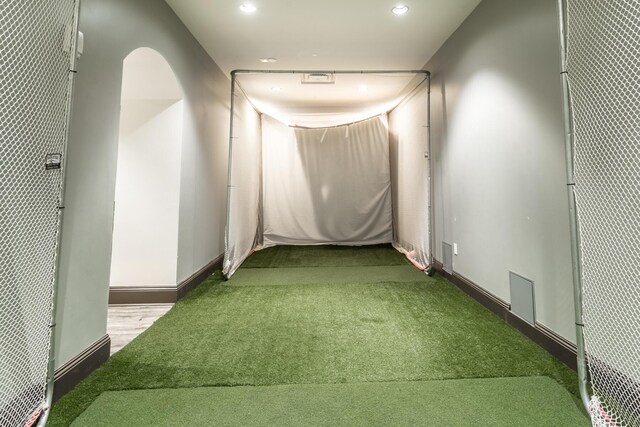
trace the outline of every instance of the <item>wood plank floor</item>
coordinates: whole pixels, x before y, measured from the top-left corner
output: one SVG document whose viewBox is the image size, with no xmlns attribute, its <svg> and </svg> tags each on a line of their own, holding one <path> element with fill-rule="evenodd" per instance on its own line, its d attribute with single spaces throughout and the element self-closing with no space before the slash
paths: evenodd
<svg viewBox="0 0 640 427">
<path fill-rule="evenodd" d="M 150 304 L 148 305 L 113 305 L 108 307 L 108 315 L 107 332 L 111 339 L 111 354 L 117 352 L 154 323 L 158 319 L 168 312 L 174 304 Z"/>
</svg>

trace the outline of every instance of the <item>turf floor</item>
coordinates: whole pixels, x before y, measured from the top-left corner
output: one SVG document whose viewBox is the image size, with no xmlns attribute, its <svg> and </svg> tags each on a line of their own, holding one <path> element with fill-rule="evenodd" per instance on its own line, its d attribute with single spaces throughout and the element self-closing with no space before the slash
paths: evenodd
<svg viewBox="0 0 640 427">
<path fill-rule="evenodd" d="M 193 388 L 208 386 L 255 386 L 423 381 L 453 379 L 548 376 L 575 396 L 577 379 L 573 372 L 441 277 L 431 278 L 417 271 L 390 247 L 376 246 L 361 248 L 322 247 L 281 247 L 266 249 L 253 255 L 230 281 L 223 282 L 219 271 L 177 304 L 171 311 L 94 373 L 54 406 L 51 421 L 52 426 L 67 426 L 106 390 Z M 111 413 L 112 425 L 118 425 L 118 413 Z M 575 403 L 570 399 L 565 411 L 575 410 Z"/>
<path fill-rule="evenodd" d="M 418 425 L 449 426 L 469 425 L 478 426 L 579 426 L 585 423 L 585 417 L 573 403 L 571 397 L 558 383 L 547 377 L 510 378 L 404 382 L 329 384 L 311 384 L 258 387 L 222 387 L 142 390 L 105 392 L 74 422 L 74 426 L 112 426 L 115 413 L 118 426 L 214 426 L 397 426 Z"/>
<path fill-rule="evenodd" d="M 392 249 L 390 245 L 375 245 L 358 247 L 322 245 L 316 246 L 291 246 L 283 245 L 256 252 L 243 263 L 242 268 L 272 268 L 295 267 L 351 267 L 374 266 L 407 265 L 406 259 L 396 251 Z"/>
</svg>

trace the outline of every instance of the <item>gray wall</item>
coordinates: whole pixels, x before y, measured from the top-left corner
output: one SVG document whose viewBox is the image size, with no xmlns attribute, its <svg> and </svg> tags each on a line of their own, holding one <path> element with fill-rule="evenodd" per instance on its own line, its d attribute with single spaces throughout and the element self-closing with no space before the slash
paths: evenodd
<svg viewBox="0 0 640 427">
<path fill-rule="evenodd" d="M 437 259 L 442 260 L 442 241 L 458 244 L 458 255 L 454 257 L 454 271 L 468 278 L 505 301 L 509 301 L 509 270 L 535 281 L 537 321 L 574 342 L 572 285 L 569 229 L 564 166 L 562 107 L 556 6 L 554 0 L 484 0 L 425 67 L 433 73 L 432 104 L 434 153 L 436 162 L 435 181 Z"/>
<path fill-rule="evenodd" d="M 60 303 L 57 322 L 57 366 L 61 366 L 105 334 L 111 250 L 122 71 L 123 59 L 138 47 L 150 47 L 162 54 L 171 66 L 179 81 L 185 94 L 184 132 L 183 139 L 178 262 L 178 281 L 183 280 L 222 253 L 226 202 L 226 174 L 229 97 L 229 81 L 163 0 L 82 0 L 80 27 L 85 36 L 84 55 L 80 58 L 76 84 L 67 165 L 67 195 L 62 246 Z"/>
</svg>

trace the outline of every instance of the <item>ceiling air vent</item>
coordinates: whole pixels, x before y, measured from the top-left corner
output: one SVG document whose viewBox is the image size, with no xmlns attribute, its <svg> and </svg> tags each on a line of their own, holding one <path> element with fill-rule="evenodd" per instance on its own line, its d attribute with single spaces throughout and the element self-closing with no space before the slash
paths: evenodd
<svg viewBox="0 0 640 427">
<path fill-rule="evenodd" d="M 335 84 L 335 74 L 331 73 L 306 73 L 302 75 L 301 84 Z"/>
</svg>

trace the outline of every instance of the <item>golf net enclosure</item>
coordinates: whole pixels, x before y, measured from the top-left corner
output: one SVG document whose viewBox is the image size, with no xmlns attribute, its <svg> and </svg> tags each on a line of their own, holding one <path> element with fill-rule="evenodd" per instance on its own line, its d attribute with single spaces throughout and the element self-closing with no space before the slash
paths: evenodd
<svg viewBox="0 0 640 427">
<path fill-rule="evenodd" d="M 640 3 L 635 0 L 567 0 L 559 6 L 565 9 L 566 67 L 569 85 L 573 135 L 572 158 L 575 181 L 575 198 L 578 221 L 585 349 L 593 393 L 589 407 L 594 426 L 640 426 L 640 48 Z"/>
<path fill-rule="evenodd" d="M 391 243 L 420 269 L 429 270 L 431 266 L 431 192 L 429 124 L 429 75 L 427 71 L 315 72 L 293 71 L 240 71 L 232 73 L 232 102 L 229 151 L 228 203 L 223 274 L 229 278 L 253 251 L 276 245 L 366 245 Z M 277 94 L 264 93 L 264 87 L 278 89 Z"/>
<path fill-rule="evenodd" d="M 53 372 L 50 354 L 52 346 L 52 327 L 57 251 L 60 231 L 62 186 L 63 182 L 62 164 L 67 138 L 76 37 L 78 0 L 0 0 L 0 291 L 0 427 L 19 427 L 43 422 L 49 405 Z"/>
<path fill-rule="evenodd" d="M 328 244 L 361 245 L 390 242 L 420 268 L 428 269 L 432 266 L 431 155 L 429 136 L 429 76 L 423 72 L 334 72 L 283 72 L 283 78 L 299 80 L 309 73 L 308 88 L 324 87 L 327 93 L 340 86 L 335 83 L 365 76 L 374 79 L 399 79 L 396 88 L 377 99 L 364 98 L 359 105 L 324 104 L 321 108 L 335 108 L 333 116 L 298 108 L 280 116 L 262 107 L 260 96 L 248 97 L 243 90 L 255 80 L 273 81 L 275 75 L 246 72 L 233 77 L 224 273 L 229 278 L 252 251 L 277 244 Z M 566 54 L 572 118 L 572 156 L 578 221 L 585 347 L 593 391 L 590 409 L 594 426 L 640 426 L 640 49 L 640 4 L 635 0 L 560 0 L 566 11 Z M 20 427 L 42 421 L 50 402 L 53 372 L 52 333 L 63 192 L 63 169 L 71 100 L 79 0 L 0 0 L 0 263 L 0 426 Z M 371 103 L 381 107 L 374 111 L 363 108 Z M 288 100 L 301 106 L 305 99 Z"/>
</svg>

